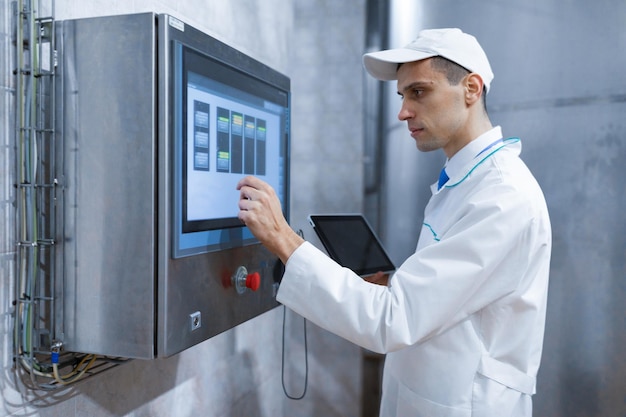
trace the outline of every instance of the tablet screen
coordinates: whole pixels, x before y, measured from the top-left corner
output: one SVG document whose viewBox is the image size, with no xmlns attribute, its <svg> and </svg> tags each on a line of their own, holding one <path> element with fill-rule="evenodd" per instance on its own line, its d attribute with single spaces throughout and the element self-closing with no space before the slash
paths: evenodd
<svg viewBox="0 0 626 417">
<path fill-rule="evenodd" d="M 341 215 L 312 215 L 308 217 L 317 235 L 331 258 L 341 265 L 350 269 L 361 276 L 370 275 L 380 271 L 385 272 L 394 271 L 395 267 L 365 218 L 359 214 L 345 214 Z"/>
</svg>

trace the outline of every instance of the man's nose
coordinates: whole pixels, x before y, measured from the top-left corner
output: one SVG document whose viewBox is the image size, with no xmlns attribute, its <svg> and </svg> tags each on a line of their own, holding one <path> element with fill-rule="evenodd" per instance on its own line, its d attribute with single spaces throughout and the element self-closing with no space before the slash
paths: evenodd
<svg viewBox="0 0 626 417">
<path fill-rule="evenodd" d="M 413 113 L 405 106 L 404 101 L 401 107 L 397 116 L 400 121 L 405 121 L 413 117 Z"/>
</svg>

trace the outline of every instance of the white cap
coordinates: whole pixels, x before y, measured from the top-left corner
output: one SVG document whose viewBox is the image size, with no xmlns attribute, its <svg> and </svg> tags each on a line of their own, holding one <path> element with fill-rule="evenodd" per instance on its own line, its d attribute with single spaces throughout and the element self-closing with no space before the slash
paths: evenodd
<svg viewBox="0 0 626 417">
<path fill-rule="evenodd" d="M 363 63 L 367 71 L 374 77 L 380 80 L 396 80 L 398 64 L 418 61 L 435 56 L 440 56 L 454 62 L 472 72 L 480 75 L 487 92 L 494 77 L 487 56 L 474 36 L 467 34 L 456 28 L 447 28 L 445 29 L 436 29 L 422 30 L 416 39 L 404 47 L 400 48 L 368 53 L 363 56 Z"/>
</svg>

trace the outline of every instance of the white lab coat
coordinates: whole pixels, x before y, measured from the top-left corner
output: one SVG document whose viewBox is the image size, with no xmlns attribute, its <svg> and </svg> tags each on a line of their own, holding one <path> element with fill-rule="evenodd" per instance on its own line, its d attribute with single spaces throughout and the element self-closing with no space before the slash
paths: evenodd
<svg viewBox="0 0 626 417">
<path fill-rule="evenodd" d="M 495 145 L 475 158 L 474 153 L 501 136 L 499 127 L 471 142 L 448 162 L 450 180 L 440 192 L 433 186 L 433 195 L 426 208 L 424 222 L 416 252 L 399 267 L 387 287 L 367 283 L 349 270 L 341 267 L 308 242 L 301 245 L 288 260 L 277 297 L 280 302 L 316 324 L 369 350 L 387 354 L 385 365 L 380 416 L 469 417 L 528 417 L 532 415 L 531 395 L 535 392 L 535 379 L 540 362 L 544 330 L 551 242 L 550 224 L 544 197 L 536 181 L 519 157 L 521 146 L 520 140 L 507 140 Z"/>
</svg>

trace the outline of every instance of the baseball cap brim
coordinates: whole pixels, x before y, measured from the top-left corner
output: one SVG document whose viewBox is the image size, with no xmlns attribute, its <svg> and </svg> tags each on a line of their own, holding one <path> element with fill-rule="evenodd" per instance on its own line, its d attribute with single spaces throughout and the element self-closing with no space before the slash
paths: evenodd
<svg viewBox="0 0 626 417">
<path fill-rule="evenodd" d="M 398 65 L 404 63 L 418 61 L 438 55 L 437 53 L 433 52 L 420 51 L 404 48 L 400 48 L 368 53 L 363 56 L 363 63 L 369 74 L 378 79 L 383 81 L 396 80 Z"/>
</svg>

